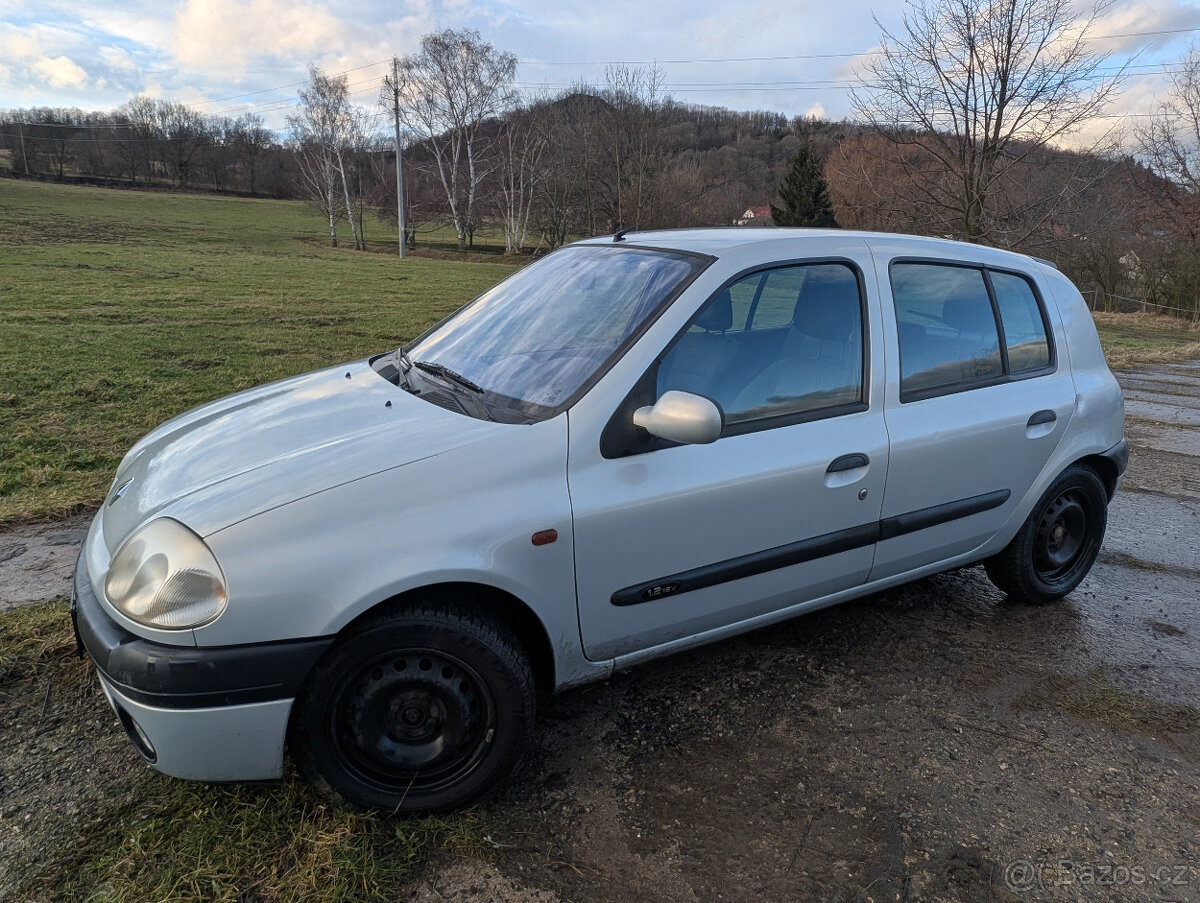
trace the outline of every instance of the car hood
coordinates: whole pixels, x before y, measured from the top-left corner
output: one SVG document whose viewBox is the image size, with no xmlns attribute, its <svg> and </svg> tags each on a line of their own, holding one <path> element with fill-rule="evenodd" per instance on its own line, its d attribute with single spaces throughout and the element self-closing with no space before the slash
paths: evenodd
<svg viewBox="0 0 1200 903">
<path fill-rule="evenodd" d="M 500 430 L 520 428 L 474 419 L 419 399 L 377 375 L 364 361 L 298 376 L 220 399 L 166 422 L 139 441 L 124 458 L 102 512 L 105 541 L 111 553 L 133 529 L 158 514 L 176 517 L 203 536 L 269 509 L 378 472 L 440 454 L 480 440 Z"/>
</svg>

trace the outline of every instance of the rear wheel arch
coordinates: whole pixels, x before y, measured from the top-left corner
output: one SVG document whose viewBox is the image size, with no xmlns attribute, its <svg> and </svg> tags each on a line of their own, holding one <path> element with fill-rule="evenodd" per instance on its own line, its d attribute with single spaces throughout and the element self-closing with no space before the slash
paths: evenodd
<svg viewBox="0 0 1200 903">
<path fill-rule="evenodd" d="M 1063 469 L 1047 487 L 1011 541 L 1001 550 L 983 562 L 990 580 L 1009 596 L 1031 602 L 1048 602 L 1068 594 L 1085 578 L 1098 554 L 1107 523 L 1108 486 L 1099 470 L 1080 459 Z"/>
<path fill-rule="evenodd" d="M 1103 484 L 1110 503 L 1115 493 L 1119 474 L 1115 463 L 1102 455 L 1088 455 L 1073 462 L 1073 466 L 1079 466 L 1087 468 L 1094 472 Z"/>
</svg>

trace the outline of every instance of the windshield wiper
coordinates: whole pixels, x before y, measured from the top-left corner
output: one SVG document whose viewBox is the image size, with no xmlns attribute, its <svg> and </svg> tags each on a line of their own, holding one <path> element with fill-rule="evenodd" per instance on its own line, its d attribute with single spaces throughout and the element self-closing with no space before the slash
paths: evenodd
<svg viewBox="0 0 1200 903">
<path fill-rule="evenodd" d="M 445 380 L 455 383 L 476 393 L 483 394 L 485 390 L 465 376 L 439 363 L 422 361 L 418 360 L 410 364 L 421 370 L 441 377 Z"/>
<path fill-rule="evenodd" d="M 413 365 L 406 352 L 405 346 L 401 345 L 395 352 L 395 359 L 402 374 L 406 374 L 411 369 Z"/>
</svg>

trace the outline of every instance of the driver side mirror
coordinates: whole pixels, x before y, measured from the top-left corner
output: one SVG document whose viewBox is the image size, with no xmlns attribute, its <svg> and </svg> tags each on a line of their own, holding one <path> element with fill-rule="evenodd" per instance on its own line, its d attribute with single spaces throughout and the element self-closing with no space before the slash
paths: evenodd
<svg viewBox="0 0 1200 903">
<path fill-rule="evenodd" d="M 724 417 L 719 407 L 708 398 L 679 390 L 668 390 L 651 406 L 641 407 L 634 411 L 632 419 L 635 425 L 644 429 L 652 435 L 670 441 L 686 444 L 710 444 L 720 437 L 724 426 Z"/>
</svg>

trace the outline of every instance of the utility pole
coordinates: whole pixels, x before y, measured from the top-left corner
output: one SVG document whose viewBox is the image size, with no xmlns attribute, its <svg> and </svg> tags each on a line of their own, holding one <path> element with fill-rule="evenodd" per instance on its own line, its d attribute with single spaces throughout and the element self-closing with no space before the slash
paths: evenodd
<svg viewBox="0 0 1200 903">
<path fill-rule="evenodd" d="M 26 154 L 23 133 L 23 122 L 19 121 L 17 122 L 20 141 L 21 154 L 23 163 L 24 173 L 27 177 L 29 174 L 28 160 Z"/>
<path fill-rule="evenodd" d="M 401 146 L 400 129 L 400 95 L 401 87 L 399 73 L 399 59 L 393 56 L 392 65 L 392 77 L 384 81 L 392 95 L 392 106 L 394 119 L 396 170 L 397 204 L 399 239 L 399 258 L 406 258 L 406 245 Z"/>
</svg>

